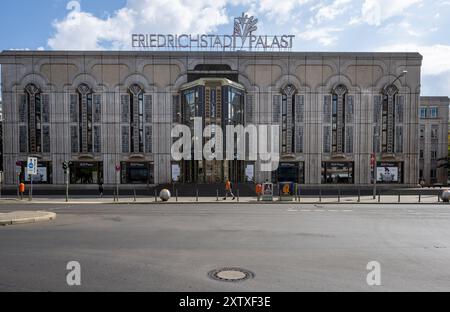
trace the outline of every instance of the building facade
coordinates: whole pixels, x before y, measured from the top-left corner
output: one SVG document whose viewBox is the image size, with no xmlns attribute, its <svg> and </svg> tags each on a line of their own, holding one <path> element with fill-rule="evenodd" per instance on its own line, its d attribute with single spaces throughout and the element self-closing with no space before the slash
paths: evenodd
<svg viewBox="0 0 450 312">
<path fill-rule="evenodd" d="M 430 186 L 436 184 L 447 184 L 448 176 L 448 133 L 449 111 L 450 99 L 447 97 L 421 97 L 419 110 L 420 126 L 419 144 L 420 148 L 419 153 L 420 164 L 419 175 L 420 179 L 424 185 Z"/>
<path fill-rule="evenodd" d="M 0 102 L 0 171 L 3 175 L 3 107 L 1 99 Z"/>
<path fill-rule="evenodd" d="M 148 185 L 176 182 L 185 183 L 213 183 L 230 179 L 237 182 L 256 181 L 292 181 L 309 185 L 367 185 L 372 183 L 375 173 L 379 184 L 417 185 L 419 181 L 419 151 L 418 147 L 420 79 L 422 56 L 416 53 L 324 53 L 264 52 L 13 52 L 0 53 L 5 123 L 4 149 L 5 183 L 14 186 L 20 179 L 28 181 L 23 169 L 27 156 L 36 156 L 39 160 L 39 174 L 32 179 L 37 184 L 62 185 L 66 182 L 62 162 L 71 161 L 70 180 L 72 184 L 137 184 Z M 171 130 L 176 123 L 192 127 L 195 116 L 203 119 L 203 128 L 209 125 L 279 125 L 280 161 L 278 169 L 271 172 L 261 171 L 260 161 L 232 160 L 190 160 L 174 161 L 171 154 Z M 376 169 L 371 168 L 372 154 L 376 156 Z M 16 174 L 15 165 L 22 167 L 21 174 Z"/>
</svg>

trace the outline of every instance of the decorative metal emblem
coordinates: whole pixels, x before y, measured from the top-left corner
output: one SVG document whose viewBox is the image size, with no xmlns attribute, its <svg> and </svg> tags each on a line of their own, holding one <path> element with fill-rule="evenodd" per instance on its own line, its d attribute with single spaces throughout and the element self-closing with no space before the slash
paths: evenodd
<svg viewBox="0 0 450 312">
<path fill-rule="evenodd" d="M 242 13 L 242 16 L 235 18 L 234 25 L 234 31 L 233 35 L 241 37 L 242 44 L 242 48 L 243 47 L 247 39 L 252 33 L 253 32 L 257 30 L 257 27 L 258 19 L 256 19 L 252 16 L 250 17 L 244 13 Z"/>
</svg>

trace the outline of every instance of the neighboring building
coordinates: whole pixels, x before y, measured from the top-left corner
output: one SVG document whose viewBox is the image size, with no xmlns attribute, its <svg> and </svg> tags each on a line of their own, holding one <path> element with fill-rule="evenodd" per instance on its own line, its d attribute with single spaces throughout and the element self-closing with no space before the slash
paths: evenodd
<svg viewBox="0 0 450 312">
<path fill-rule="evenodd" d="M 419 174 L 420 180 L 425 182 L 425 185 L 442 184 L 447 184 L 448 176 L 448 137 L 449 111 L 450 99 L 447 97 L 421 97 L 419 110 L 420 126 L 420 136 L 419 151 L 420 165 Z"/>
<path fill-rule="evenodd" d="M 0 99 L 0 172 L 3 172 L 3 121 L 2 102 Z"/>
<path fill-rule="evenodd" d="M 39 157 L 39 174 L 33 182 L 61 185 L 65 183 L 62 162 L 72 160 L 70 181 L 75 184 L 116 183 L 116 165 L 120 164 L 120 183 L 125 184 L 163 184 L 176 180 L 183 183 L 205 183 L 220 182 L 228 178 L 237 182 L 252 180 L 293 181 L 310 185 L 368 185 L 372 183 L 371 155 L 376 151 L 378 183 L 416 186 L 419 180 L 419 153 L 418 149 L 420 77 L 422 57 L 419 53 L 320 53 L 274 52 L 49 52 L 10 51 L 1 53 L 4 112 L 8 121 L 5 126 L 5 180 L 10 186 L 18 182 L 14 169 L 17 161 L 24 161 L 30 155 Z M 231 161 L 174 161 L 171 157 L 171 128 L 179 122 L 191 126 L 194 116 L 204 118 L 204 127 L 209 124 L 253 124 L 260 125 L 275 124 L 280 126 L 280 168 L 272 173 L 260 171 L 259 162 L 235 160 Z"/>
</svg>

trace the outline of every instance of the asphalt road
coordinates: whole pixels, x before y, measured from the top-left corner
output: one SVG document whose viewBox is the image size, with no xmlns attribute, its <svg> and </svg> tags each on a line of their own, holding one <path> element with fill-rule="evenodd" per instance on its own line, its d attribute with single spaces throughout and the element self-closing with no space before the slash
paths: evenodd
<svg viewBox="0 0 450 312">
<path fill-rule="evenodd" d="M 55 221 L 34 224 L 0 227 L 0 291 L 450 291 L 450 206 L 340 205 L 258 205 L 254 204 L 226 205 L 183 205 L 169 204 L 165 205 L 110 205 L 74 206 L 54 205 L 38 206 L 0 205 L 0 212 L 24 209 L 55 211 L 58 215 Z M 255 275 L 253 279 L 237 283 L 220 282 L 209 279 L 207 272 L 222 267 L 237 267 L 251 270 Z M 68 286 L 66 282 L 68 261 L 78 261 L 81 266 L 81 286 Z M 381 286 L 367 286 L 367 263 L 377 260 L 381 266 Z"/>
</svg>

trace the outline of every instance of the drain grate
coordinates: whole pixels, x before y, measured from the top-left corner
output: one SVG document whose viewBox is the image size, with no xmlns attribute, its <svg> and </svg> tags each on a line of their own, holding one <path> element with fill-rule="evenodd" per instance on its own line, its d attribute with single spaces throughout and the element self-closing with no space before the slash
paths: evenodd
<svg viewBox="0 0 450 312">
<path fill-rule="evenodd" d="M 219 281 L 228 282 L 239 282 L 254 278 L 254 273 L 250 271 L 240 268 L 224 268 L 220 269 L 217 269 L 209 272 L 208 275 L 211 279 Z"/>
</svg>

